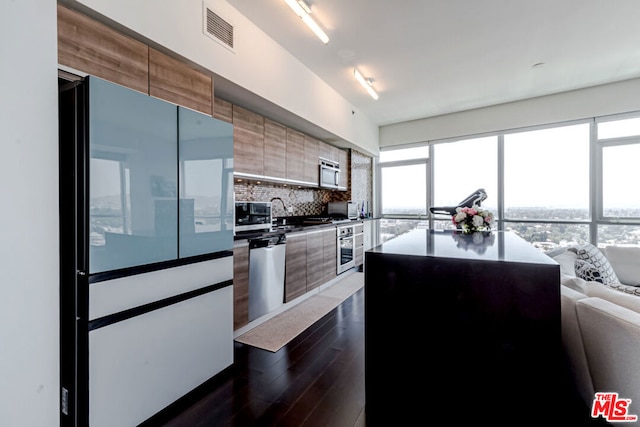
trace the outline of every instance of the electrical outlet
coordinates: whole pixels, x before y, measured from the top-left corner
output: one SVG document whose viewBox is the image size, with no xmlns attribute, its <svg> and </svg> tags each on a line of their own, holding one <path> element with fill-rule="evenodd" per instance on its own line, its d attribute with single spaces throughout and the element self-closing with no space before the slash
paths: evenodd
<svg viewBox="0 0 640 427">
<path fill-rule="evenodd" d="M 293 207 L 288 207 L 288 211 L 289 213 L 293 213 L 294 211 Z"/>
</svg>

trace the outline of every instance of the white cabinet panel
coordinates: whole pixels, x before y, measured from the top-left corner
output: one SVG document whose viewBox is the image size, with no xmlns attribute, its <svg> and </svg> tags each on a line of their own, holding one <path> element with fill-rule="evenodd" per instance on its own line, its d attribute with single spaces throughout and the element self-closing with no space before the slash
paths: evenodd
<svg viewBox="0 0 640 427">
<path fill-rule="evenodd" d="M 233 257 L 229 256 L 202 262 L 131 276 L 90 284 L 89 297 L 89 320 L 91 320 L 173 296 L 233 279 Z"/>
<path fill-rule="evenodd" d="M 91 427 L 134 426 L 150 417 L 233 363 L 233 286 L 223 288 L 191 299 L 89 332 L 89 417 Z"/>
</svg>

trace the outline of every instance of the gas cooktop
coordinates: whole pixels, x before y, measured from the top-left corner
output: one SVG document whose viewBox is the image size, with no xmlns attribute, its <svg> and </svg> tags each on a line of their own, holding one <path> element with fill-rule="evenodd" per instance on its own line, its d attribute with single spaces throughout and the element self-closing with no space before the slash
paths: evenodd
<svg viewBox="0 0 640 427">
<path fill-rule="evenodd" d="M 308 217 L 304 219 L 304 223 L 309 225 L 316 224 L 334 224 L 347 223 L 352 221 L 347 218 L 341 218 L 331 217 L 325 216 L 327 217 Z"/>
</svg>

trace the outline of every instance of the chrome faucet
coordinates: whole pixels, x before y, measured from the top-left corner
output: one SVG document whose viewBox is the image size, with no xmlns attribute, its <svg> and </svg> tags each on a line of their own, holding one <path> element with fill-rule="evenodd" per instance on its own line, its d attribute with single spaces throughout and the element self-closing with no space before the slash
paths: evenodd
<svg viewBox="0 0 640 427">
<path fill-rule="evenodd" d="M 282 203 L 283 209 L 285 213 L 285 215 L 286 217 L 287 209 L 285 205 L 283 200 L 279 197 L 274 197 L 269 201 L 272 202 L 275 200 L 279 200 Z"/>
</svg>

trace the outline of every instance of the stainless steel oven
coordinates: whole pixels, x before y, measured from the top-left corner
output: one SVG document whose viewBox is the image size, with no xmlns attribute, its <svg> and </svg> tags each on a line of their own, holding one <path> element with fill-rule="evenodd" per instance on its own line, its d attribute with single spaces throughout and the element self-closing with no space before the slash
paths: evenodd
<svg viewBox="0 0 640 427">
<path fill-rule="evenodd" d="M 349 269 L 355 267 L 354 251 L 355 245 L 355 226 L 350 224 L 351 225 L 341 225 L 337 227 L 337 275 Z"/>
</svg>

